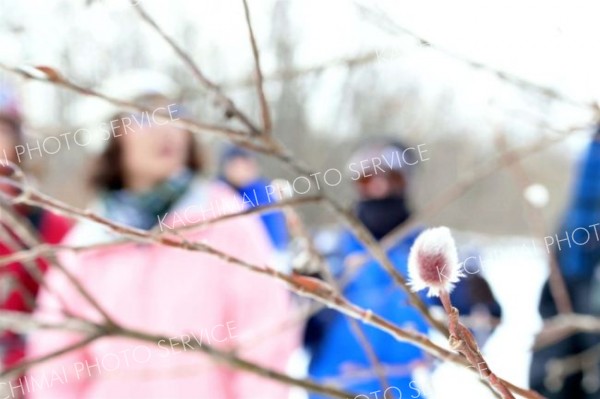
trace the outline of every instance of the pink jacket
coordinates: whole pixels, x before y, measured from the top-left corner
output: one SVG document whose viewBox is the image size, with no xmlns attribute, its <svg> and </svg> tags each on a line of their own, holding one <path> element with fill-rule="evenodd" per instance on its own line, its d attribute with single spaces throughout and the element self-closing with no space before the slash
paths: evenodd
<svg viewBox="0 0 600 399">
<path fill-rule="evenodd" d="M 118 324 L 184 341 L 183 346 L 169 340 L 156 344 L 121 338 L 102 338 L 82 348 L 34 367 L 17 390 L 25 392 L 28 398 L 58 398 L 63 399 L 106 398 L 286 399 L 289 391 L 288 387 L 246 372 L 241 372 L 216 363 L 201 352 L 193 351 L 185 342 L 197 342 L 223 349 L 237 348 L 238 356 L 284 373 L 291 352 L 300 346 L 298 329 L 277 327 L 291 312 L 289 295 L 279 283 L 202 253 L 147 244 L 132 243 L 84 252 L 65 252 L 60 256 L 63 263 Z M 188 239 L 202 241 L 220 250 L 258 265 L 269 264 L 272 251 L 262 227 L 255 216 L 233 219 L 187 235 Z M 47 274 L 48 289 L 41 290 L 37 316 L 49 320 L 59 320 L 61 310 L 92 320 L 101 321 L 98 312 L 79 294 L 59 271 L 53 268 Z M 174 221 L 195 221 L 216 213 L 225 199 L 231 200 L 233 194 L 219 184 L 197 181 L 192 189 L 164 221 L 170 227 Z M 56 331 L 37 331 L 29 337 L 28 357 L 37 357 L 75 343 L 82 338 L 79 334 Z M 67 243 L 78 244 L 102 241 L 111 236 L 96 225 L 85 222 L 77 226 L 67 238 Z"/>
</svg>

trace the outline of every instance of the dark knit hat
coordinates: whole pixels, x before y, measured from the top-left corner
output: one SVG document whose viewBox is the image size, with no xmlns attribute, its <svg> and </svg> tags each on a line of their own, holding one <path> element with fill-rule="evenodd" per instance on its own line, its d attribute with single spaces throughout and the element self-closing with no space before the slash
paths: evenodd
<svg viewBox="0 0 600 399">
<path fill-rule="evenodd" d="M 406 178 L 412 171 L 413 167 L 418 161 L 413 147 L 408 146 L 396 139 L 383 136 L 371 137 L 360 142 L 355 148 L 348 161 L 349 170 L 358 167 L 365 174 L 377 174 L 377 170 L 382 170 L 385 172 L 392 172 L 403 175 Z M 379 162 L 376 165 L 375 160 Z"/>
</svg>

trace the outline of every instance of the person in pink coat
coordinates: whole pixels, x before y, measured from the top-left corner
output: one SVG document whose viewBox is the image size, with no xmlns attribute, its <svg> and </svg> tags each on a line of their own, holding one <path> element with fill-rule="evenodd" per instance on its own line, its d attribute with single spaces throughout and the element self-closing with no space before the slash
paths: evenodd
<svg viewBox="0 0 600 399">
<path fill-rule="evenodd" d="M 60 260 L 117 324 L 168 338 L 154 343 L 116 337 L 103 337 L 87 345 L 31 367 L 22 387 L 10 387 L 13 393 L 24 393 L 28 398 L 95 399 L 117 398 L 284 399 L 289 396 L 289 387 L 257 375 L 231 368 L 192 348 L 191 343 L 205 345 L 225 350 L 235 349 L 237 356 L 274 370 L 285 372 L 290 355 L 300 345 L 298 330 L 277 328 L 292 312 L 290 297 L 283 285 L 267 277 L 251 272 L 207 254 L 146 243 L 131 242 L 124 244 L 114 244 L 80 252 L 66 251 L 60 254 Z M 145 230 L 156 229 L 164 231 L 231 212 L 243 202 L 223 184 L 199 177 L 200 166 L 191 134 L 159 118 L 124 128 L 128 121 L 141 119 L 142 115 L 119 114 L 113 131 L 101 158 L 94 180 L 102 195 L 89 209 L 115 222 Z M 183 234 L 187 240 L 199 241 L 255 265 L 270 265 L 273 252 L 263 227 L 255 215 L 235 218 Z M 40 293 L 36 315 L 39 319 L 56 321 L 68 314 L 98 322 L 102 321 L 99 312 L 85 300 L 60 271 L 52 267 L 47 274 L 47 288 Z M 52 330 L 38 330 L 28 338 L 28 358 L 34 359 L 78 342 L 84 337 L 77 333 Z M 65 241 L 69 246 L 107 243 L 120 237 L 94 222 L 82 221 L 72 230 Z M 147 83 L 158 81 L 146 78 L 130 97 L 153 108 L 178 109 L 167 105 L 172 93 Z M 164 111 L 168 118 L 177 119 L 179 114 Z"/>
</svg>

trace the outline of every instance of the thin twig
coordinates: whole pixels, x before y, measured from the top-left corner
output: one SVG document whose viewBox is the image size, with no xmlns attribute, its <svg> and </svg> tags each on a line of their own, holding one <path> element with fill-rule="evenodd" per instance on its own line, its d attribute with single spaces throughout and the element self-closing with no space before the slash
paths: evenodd
<svg viewBox="0 0 600 399">
<path fill-rule="evenodd" d="M 537 334 L 533 348 L 534 351 L 558 342 L 574 334 L 581 333 L 600 334 L 600 320 L 597 316 L 582 314 L 572 314 L 559 314 L 545 320 L 542 330 Z"/>
<path fill-rule="evenodd" d="M 60 323 L 50 323 L 37 320 L 28 315 L 12 312 L 0 311 L 0 325 L 8 324 L 11 328 L 23 332 L 27 332 L 34 328 L 40 330 L 56 330 L 83 333 L 88 333 L 87 337 L 78 342 L 34 359 L 29 359 L 0 373 L 0 378 L 19 374 L 36 365 L 41 364 L 70 352 L 81 348 L 103 337 L 122 337 L 131 338 L 156 344 L 161 341 L 168 341 L 184 345 L 183 341 L 175 338 L 151 334 L 122 327 L 97 324 L 78 318 L 67 319 Z M 217 349 L 205 343 L 192 342 L 186 341 L 185 344 L 200 353 L 206 354 L 212 359 L 223 362 L 237 369 L 263 376 L 270 379 L 310 390 L 314 392 L 329 395 L 336 398 L 346 398 L 355 395 L 345 391 L 315 383 L 309 380 L 297 379 L 242 359 L 233 353 Z"/>
<path fill-rule="evenodd" d="M 40 71 L 34 67 L 29 70 L 23 68 L 13 67 L 0 63 L 0 68 L 28 79 L 49 83 L 60 86 L 80 94 L 101 99 L 125 110 L 136 112 L 154 112 L 150 108 L 119 99 L 92 89 L 81 86 L 69 80 L 58 72 L 53 75 L 49 76 L 47 72 Z M 153 116 L 162 120 L 168 120 L 176 126 L 196 133 L 209 132 L 220 135 L 234 142 L 247 147 L 256 151 L 266 151 L 258 146 L 251 143 L 248 139 L 248 134 L 244 131 L 212 124 L 202 123 L 194 120 L 183 118 L 175 119 L 171 120 L 165 115 L 157 113 Z"/>
<path fill-rule="evenodd" d="M 549 147 L 565 139 L 575 133 L 587 131 L 596 124 L 573 126 L 561 131 L 551 130 L 560 134 L 555 137 L 544 137 L 532 144 L 508 150 L 489 161 L 471 168 L 468 173 L 444 190 L 420 210 L 412 215 L 403 223 L 394 229 L 381 239 L 381 244 L 386 251 L 392 248 L 423 220 L 427 220 L 441 211 L 449 204 L 462 196 L 475 186 L 475 184 L 498 171 Z M 361 259 L 355 258 L 352 273 L 356 273 L 368 260 L 373 258 L 371 254 L 361 256 Z"/>
<path fill-rule="evenodd" d="M 28 221 L 8 208 L 0 202 L 0 206 L 4 213 L 4 217 L 11 217 L 13 222 L 11 225 L 22 242 L 29 248 L 34 248 L 42 244 L 37 232 L 33 228 Z M 108 314 L 93 297 L 93 296 L 86 291 L 81 284 L 59 261 L 53 254 L 46 254 L 50 264 L 58 269 L 70 282 L 76 289 L 100 314 L 110 325 L 115 323 Z M 31 187 L 22 187 L 23 196 L 29 196 L 29 191 L 34 189 Z M 43 277 L 37 276 L 43 286 L 46 286 Z M 52 292 L 61 302 L 63 301 L 59 293 Z M 12 167 L 17 170 L 20 170 L 17 165 L 12 164 Z M 22 184 L 28 184 L 25 180 Z"/>
<path fill-rule="evenodd" d="M 260 56 L 253 29 L 247 0 L 242 0 L 244 8 L 245 16 L 248 29 L 249 38 L 251 43 L 253 56 L 255 65 L 256 83 L 256 87 L 258 95 L 263 125 L 262 133 L 266 135 L 271 135 L 272 125 L 269 108 L 264 91 L 263 82 L 263 76 L 260 61 Z"/>
<path fill-rule="evenodd" d="M 318 265 L 318 270 L 337 295 L 341 295 L 342 291 L 332 273 L 326 260 L 315 247 L 309 233 L 300 217 L 293 209 L 287 207 L 283 210 L 288 221 L 294 221 L 288 224 L 291 235 L 301 240 L 306 245 L 305 249 L 312 261 Z M 384 369 L 376 352 L 371 343 L 367 338 L 358 321 L 350 317 L 346 316 L 348 322 L 351 330 L 357 341 L 370 363 L 381 385 L 381 390 L 386 391 L 390 385 Z"/>
<path fill-rule="evenodd" d="M 276 381 L 286 384 L 303 388 L 313 392 L 323 394 L 335 398 L 346 399 L 350 397 L 356 397 L 356 394 L 352 393 L 329 386 L 316 383 L 307 379 L 301 379 L 292 377 L 245 360 L 235 355 L 231 352 L 222 351 L 204 343 L 200 344 L 196 342 L 186 341 L 186 345 L 191 345 L 193 349 L 208 355 L 212 358 L 218 361 L 223 362 L 235 368 Z M 181 345 L 183 345 L 182 341 L 164 336 L 154 335 L 123 328 L 116 333 L 120 336 L 132 338 L 149 342 L 156 343 L 162 340 L 170 340 L 175 343 L 177 342 Z"/>
<path fill-rule="evenodd" d="M 391 19 L 389 15 L 382 11 L 364 6 L 355 0 L 354 3 L 365 18 L 375 20 L 377 27 L 394 35 L 400 34 L 409 36 L 415 39 L 421 46 L 435 50 L 451 58 L 459 61 L 474 69 L 481 70 L 491 73 L 501 80 L 513 85 L 522 90 L 531 91 L 551 99 L 562 101 L 568 104 L 588 108 L 595 108 L 595 105 L 591 103 L 586 103 L 576 100 L 557 90 L 534 83 L 524 79 L 518 76 L 493 67 L 481 62 L 473 60 L 467 57 L 428 40 L 409 29 L 402 26 L 395 21 Z"/>
<path fill-rule="evenodd" d="M 564 314 L 573 312 L 572 306 L 564 279 L 553 254 L 549 253 L 547 258 L 549 270 L 549 286 L 551 295 L 559 313 Z M 527 210 L 527 215 L 532 229 L 535 236 L 542 239 L 547 233 L 547 229 L 542 212 L 528 200 L 523 196 L 523 202 Z M 530 178 L 518 159 L 514 161 L 509 169 L 512 171 L 519 191 L 523 193 L 531 184 Z M 505 135 L 498 131 L 498 144 L 503 150 L 506 150 L 507 144 Z"/>
<path fill-rule="evenodd" d="M 357 66 L 365 65 L 380 60 L 380 54 L 386 50 L 369 51 L 363 54 L 351 57 L 343 57 L 330 60 L 317 64 L 311 66 L 277 71 L 270 74 L 263 74 L 263 81 L 278 81 L 295 79 L 312 74 L 318 74 L 331 68 L 342 67 L 353 68 Z M 255 79 L 249 78 L 245 78 L 223 84 L 223 87 L 232 88 L 249 87 L 255 85 Z"/>
<path fill-rule="evenodd" d="M 147 12 L 143 8 L 137 0 L 130 0 L 133 7 L 140 17 L 154 29 L 165 41 L 169 45 L 192 72 L 197 79 L 207 88 L 215 94 L 218 100 L 224 104 L 227 112 L 234 116 L 254 134 L 259 134 L 259 130 L 250 120 L 245 114 L 240 111 L 232 100 L 223 93 L 219 86 L 206 77 L 200 68 L 186 52 L 169 36 L 165 32 Z"/>
</svg>

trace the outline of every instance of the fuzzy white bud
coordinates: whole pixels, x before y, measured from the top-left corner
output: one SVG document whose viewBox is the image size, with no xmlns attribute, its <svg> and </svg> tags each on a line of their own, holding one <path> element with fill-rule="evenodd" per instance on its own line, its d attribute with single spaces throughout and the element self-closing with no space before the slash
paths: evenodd
<svg viewBox="0 0 600 399">
<path fill-rule="evenodd" d="M 449 293 L 463 275 L 460 270 L 457 251 L 455 243 L 450 231 L 447 227 L 437 227 L 428 229 L 421 233 L 415 241 L 411 249 L 408 262 L 409 284 L 414 291 L 419 291 L 425 288 L 429 288 L 428 296 L 438 296 L 443 289 Z"/>
</svg>

